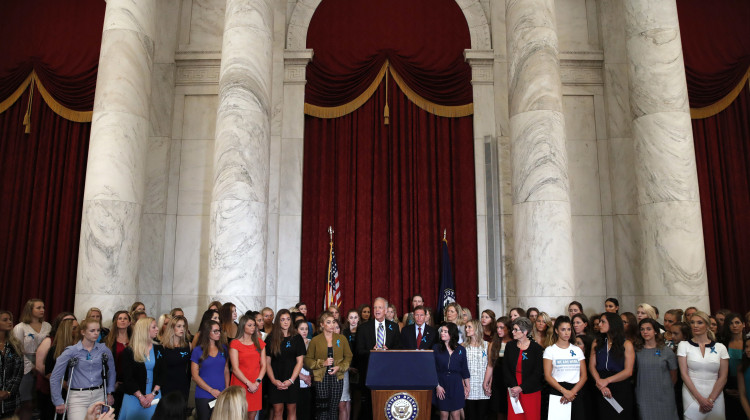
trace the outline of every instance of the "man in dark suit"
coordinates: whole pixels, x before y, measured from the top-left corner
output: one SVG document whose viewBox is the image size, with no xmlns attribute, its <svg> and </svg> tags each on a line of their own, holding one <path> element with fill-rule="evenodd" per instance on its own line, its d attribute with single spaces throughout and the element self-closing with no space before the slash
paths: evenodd
<svg viewBox="0 0 750 420">
<path fill-rule="evenodd" d="M 401 348 L 407 350 L 414 350 L 418 349 L 425 350 L 431 350 L 437 336 L 436 328 L 430 326 L 425 323 L 426 317 L 424 306 L 418 306 L 413 310 L 414 316 L 415 324 L 405 326 L 401 332 Z"/>
<path fill-rule="evenodd" d="M 385 317 L 388 306 L 388 301 L 380 296 L 374 300 L 372 307 L 372 313 L 373 317 L 368 321 L 358 327 L 356 344 L 357 348 L 357 353 L 361 364 L 361 378 L 366 378 L 370 352 L 372 350 L 379 350 L 400 349 L 400 336 L 399 327 L 396 322 L 386 320 Z M 361 419 L 370 419 L 372 415 L 371 395 L 366 389 L 363 393 L 363 398 L 361 412 Z"/>
<path fill-rule="evenodd" d="M 370 350 L 377 350 L 400 349 L 400 338 L 399 327 L 397 323 L 385 319 L 388 303 L 384 298 L 379 297 L 375 299 L 372 307 L 373 317 L 372 319 L 358 327 L 357 336 L 357 352 L 361 357 L 369 358 Z M 378 342 L 378 332 L 382 333 L 382 342 Z"/>
</svg>

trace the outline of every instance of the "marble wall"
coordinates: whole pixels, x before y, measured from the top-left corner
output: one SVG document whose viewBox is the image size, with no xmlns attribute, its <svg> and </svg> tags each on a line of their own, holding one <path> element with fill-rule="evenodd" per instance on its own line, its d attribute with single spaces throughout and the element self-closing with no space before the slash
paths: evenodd
<svg viewBox="0 0 750 420">
<path fill-rule="evenodd" d="M 213 157 L 225 0 L 159 0 L 156 9 L 158 18 L 152 76 L 145 189 L 138 254 L 137 295 L 130 296 L 146 302 L 150 313 L 164 312 L 175 305 L 183 308 L 194 323 L 212 297 L 207 289 L 210 204 L 214 170 Z M 606 296 L 620 297 L 622 309 L 632 310 L 647 297 L 641 278 L 640 231 L 635 172 L 635 154 L 629 111 L 628 62 L 625 45 L 624 8 L 618 0 L 555 0 L 555 9 L 568 170 L 573 251 L 574 290 L 588 313 L 600 312 Z M 303 141 L 304 65 L 315 53 L 306 49 L 299 15 L 310 17 L 320 0 L 272 0 L 273 25 L 267 225 L 266 270 L 263 295 L 266 305 L 276 308 L 292 306 L 298 299 Z M 495 193 L 499 204 L 499 231 L 487 231 L 484 182 L 484 151 L 476 152 L 477 184 L 478 250 L 480 255 L 479 306 L 503 314 L 511 305 L 535 303 L 518 300 L 515 274 L 513 197 L 510 128 L 509 87 L 505 0 L 462 0 L 457 3 L 468 13 L 475 50 L 466 56 L 475 70 L 474 81 L 488 88 L 476 98 L 488 105 L 475 115 L 476 147 L 481 148 L 486 140 L 498 151 L 499 176 Z M 487 258 L 487 242 L 498 235 L 502 252 L 498 262 Z M 495 264 L 499 277 L 487 279 L 487 264 Z M 560 315 L 566 308 L 557 304 L 544 310 Z M 486 36 L 487 48 L 480 51 L 475 46 Z M 491 281 L 498 296 L 488 296 Z"/>
</svg>

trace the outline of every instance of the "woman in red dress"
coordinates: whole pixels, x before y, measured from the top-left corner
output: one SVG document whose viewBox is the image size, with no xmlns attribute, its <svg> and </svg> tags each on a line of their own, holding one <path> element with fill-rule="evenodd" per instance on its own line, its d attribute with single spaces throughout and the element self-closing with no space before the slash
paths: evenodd
<svg viewBox="0 0 750 420">
<path fill-rule="evenodd" d="M 232 376 L 230 384 L 240 386 L 246 390 L 246 396 L 248 407 L 247 420 L 255 420 L 256 413 L 262 409 L 262 380 L 266 372 L 266 360 L 265 343 L 259 339 L 258 330 L 255 319 L 244 315 L 240 320 L 236 339 L 230 343 L 229 353 L 232 369 Z"/>
<path fill-rule="evenodd" d="M 543 384 L 543 349 L 538 343 L 531 339 L 532 334 L 532 323 L 528 318 L 518 317 L 512 323 L 512 335 L 515 340 L 507 344 L 503 358 L 504 382 L 509 389 L 508 396 L 508 420 L 541 420 L 541 392 Z M 511 398 L 520 401 L 524 413 L 516 414 L 512 407 Z"/>
</svg>

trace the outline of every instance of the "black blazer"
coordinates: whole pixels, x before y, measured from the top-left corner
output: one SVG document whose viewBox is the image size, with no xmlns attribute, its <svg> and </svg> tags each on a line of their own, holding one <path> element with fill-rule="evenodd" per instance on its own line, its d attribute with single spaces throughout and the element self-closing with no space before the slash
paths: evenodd
<svg viewBox="0 0 750 420">
<path fill-rule="evenodd" d="M 131 348 L 127 347 L 122 354 L 122 382 L 121 389 L 127 394 L 134 395 L 136 391 L 140 391 L 142 394 L 146 394 L 146 386 L 147 376 L 145 364 L 135 361 L 133 352 Z M 161 387 L 164 381 L 166 366 L 164 362 L 164 348 L 160 345 L 154 344 L 153 347 L 155 358 L 156 358 L 153 373 L 153 380 L 152 389 L 157 386 Z"/>
<path fill-rule="evenodd" d="M 358 326 L 357 332 L 356 343 L 358 362 L 360 366 L 360 378 L 366 378 L 370 352 L 376 345 L 375 326 L 375 320 L 373 318 L 363 324 Z M 385 339 L 385 346 L 389 349 L 400 349 L 400 333 L 398 324 L 392 321 L 384 320 L 386 336 Z"/>
<path fill-rule="evenodd" d="M 542 389 L 544 381 L 543 356 L 544 349 L 532 339 L 528 348 L 525 352 L 528 357 L 522 361 L 522 384 L 520 385 L 524 394 L 528 394 L 543 390 Z M 503 370 L 505 385 L 510 388 L 518 386 L 516 378 L 516 368 L 518 361 L 520 350 L 517 345 L 517 341 L 515 340 L 507 343 L 503 358 Z"/>
<path fill-rule="evenodd" d="M 416 335 L 416 324 L 404 326 L 401 332 L 401 348 L 407 350 L 417 350 Z M 437 338 L 437 332 L 435 328 L 425 324 L 423 326 L 423 335 L 422 342 L 419 348 L 425 350 L 431 350 Z"/>
</svg>

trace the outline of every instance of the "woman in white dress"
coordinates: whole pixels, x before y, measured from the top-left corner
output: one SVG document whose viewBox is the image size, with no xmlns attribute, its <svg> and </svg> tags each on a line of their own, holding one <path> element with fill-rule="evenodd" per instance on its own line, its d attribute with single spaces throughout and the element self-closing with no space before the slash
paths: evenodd
<svg viewBox="0 0 750 420">
<path fill-rule="evenodd" d="M 715 342 L 714 334 L 709 329 L 709 317 L 706 313 L 699 311 L 690 317 L 690 322 L 693 338 L 679 344 L 677 352 L 679 366 L 684 384 L 682 392 L 685 420 L 725 420 L 725 410 L 722 390 L 727 381 L 729 353 L 723 344 Z"/>
</svg>

